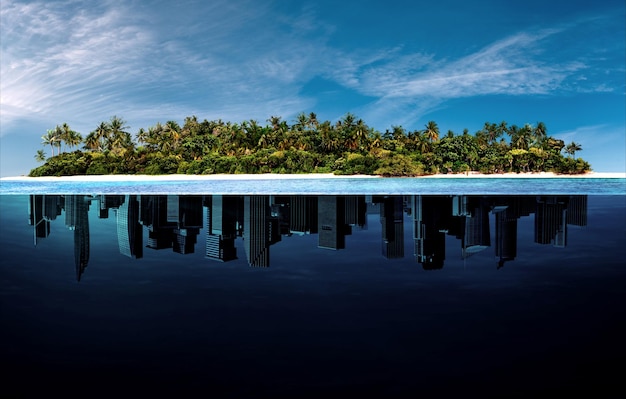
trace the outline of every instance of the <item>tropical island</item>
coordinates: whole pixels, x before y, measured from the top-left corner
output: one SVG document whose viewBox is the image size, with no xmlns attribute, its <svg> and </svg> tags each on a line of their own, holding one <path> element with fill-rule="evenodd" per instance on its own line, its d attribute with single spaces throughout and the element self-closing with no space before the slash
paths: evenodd
<svg viewBox="0 0 626 399">
<path fill-rule="evenodd" d="M 84 137 L 64 122 L 46 132 L 41 143 L 52 152 L 48 158 L 44 150 L 38 150 L 35 158 L 44 164 L 29 171 L 30 177 L 87 175 L 246 174 L 275 173 L 279 174 L 330 173 L 341 175 L 415 176 L 477 172 L 485 174 L 551 172 L 558 174 L 582 174 L 591 171 L 589 163 L 575 156 L 583 148 L 575 142 L 566 145 L 565 141 L 549 136 L 544 122 L 519 126 L 505 122 L 487 123 L 472 135 L 466 128 L 460 135 L 450 130 L 442 135 L 436 122 L 430 120 L 422 130 L 406 131 L 402 126 L 393 126 L 382 133 L 370 127 L 362 120 L 349 113 L 336 122 L 318 121 L 315 113 L 301 113 L 291 126 L 279 116 L 271 116 L 264 127 L 254 120 L 233 123 L 220 120 L 200 120 L 195 116 L 185 118 L 183 126 L 174 121 L 160 122 L 146 129 L 140 128 L 133 138 L 124 119 L 114 116 L 99 125 Z"/>
</svg>

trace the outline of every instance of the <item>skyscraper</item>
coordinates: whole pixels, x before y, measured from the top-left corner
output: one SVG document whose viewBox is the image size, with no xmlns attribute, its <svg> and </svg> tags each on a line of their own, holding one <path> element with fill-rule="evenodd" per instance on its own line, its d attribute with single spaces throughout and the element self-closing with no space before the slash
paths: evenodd
<svg viewBox="0 0 626 399">
<path fill-rule="evenodd" d="M 173 240 L 173 251 L 182 254 L 193 253 L 199 231 L 202 226 L 202 196 L 186 195 L 182 196 L 176 195 L 167 195 L 167 221 L 170 223 L 175 223 L 176 227 L 173 231 L 174 235 Z"/>
<path fill-rule="evenodd" d="M 445 231 L 446 227 L 442 221 L 445 220 L 445 212 L 449 213 L 452 206 L 450 198 L 441 196 L 428 196 L 416 195 L 412 197 L 412 202 L 411 206 L 413 218 L 413 236 L 415 244 L 415 255 L 417 262 L 421 263 L 423 268 L 427 270 L 443 268 L 445 259 Z"/>
<path fill-rule="evenodd" d="M 205 255 L 209 259 L 225 262 L 237 259 L 237 254 L 235 244 L 235 240 L 237 236 L 237 206 L 238 198 L 233 196 L 215 195 L 205 195 L 204 205 L 207 207 L 207 219 L 206 242 Z"/>
<path fill-rule="evenodd" d="M 143 257 L 143 230 L 142 226 L 139 222 L 139 203 L 136 195 L 126 195 L 123 203 L 118 208 L 116 217 L 117 227 L 118 245 L 120 253 L 125 256 L 138 259 Z"/>
<path fill-rule="evenodd" d="M 467 207 L 464 220 L 465 225 L 464 232 L 462 239 L 462 255 L 464 258 L 472 255 L 485 249 L 491 245 L 490 239 L 489 206 L 484 198 L 471 196 L 467 198 L 466 205 Z"/>
<path fill-rule="evenodd" d="M 541 244 L 552 244 L 558 247 L 563 247 L 566 245 L 567 231 L 567 208 L 564 198 L 556 196 L 537 196 L 534 230 L 535 236 L 535 242 Z"/>
<path fill-rule="evenodd" d="M 345 237 L 347 228 L 345 222 L 345 197 L 341 196 L 324 195 L 318 197 L 318 247 L 323 248 L 336 250 L 345 248 Z"/>
<path fill-rule="evenodd" d="M 75 224 L 73 229 L 74 237 L 74 256 L 76 276 L 77 280 L 80 281 L 82 275 L 88 265 L 90 252 L 90 239 L 88 213 L 90 203 L 90 199 L 82 195 L 70 196 L 73 197 L 71 203 L 73 207 L 73 212 L 75 219 Z"/>
<path fill-rule="evenodd" d="M 45 195 L 30 195 L 29 198 L 28 208 L 29 220 L 29 225 L 33 226 L 33 242 L 36 247 L 40 238 L 47 238 L 50 233 L 50 221 L 44 217 L 44 201 Z"/>
<path fill-rule="evenodd" d="M 382 242 L 382 255 L 386 258 L 391 259 L 404 258 L 404 227 L 403 200 L 401 196 L 390 196 L 384 198 L 380 204 L 380 215 Z"/>
<path fill-rule="evenodd" d="M 498 268 L 503 267 L 506 261 L 510 261 L 515 259 L 517 255 L 517 234 L 518 218 L 513 214 L 514 210 L 506 206 L 502 206 L 494 209 L 495 219 L 495 254 L 498 264 Z"/>
<path fill-rule="evenodd" d="M 290 229 L 292 233 L 301 234 L 314 234 L 318 232 L 318 196 L 295 195 L 290 197 Z"/>
<path fill-rule="evenodd" d="M 253 196 L 244 196 L 244 248 L 248 264 L 252 267 L 269 267 L 270 261 L 269 252 L 272 230 L 269 221 L 270 213 L 269 196 L 255 195 Z"/>
</svg>

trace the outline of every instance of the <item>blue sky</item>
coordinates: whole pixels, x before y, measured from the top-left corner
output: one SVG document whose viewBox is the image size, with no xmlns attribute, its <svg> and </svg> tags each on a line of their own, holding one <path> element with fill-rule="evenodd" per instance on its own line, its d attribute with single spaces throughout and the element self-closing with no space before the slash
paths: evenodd
<svg viewBox="0 0 626 399">
<path fill-rule="evenodd" d="M 565 1 L 438 0 L 434 1 L 263 1 L 247 0 L 177 1 L 25 1 L 3 0 L 1 5 L 0 176 L 22 175 L 38 165 L 33 156 L 38 149 L 48 150 L 40 142 L 46 130 L 65 122 L 84 136 L 115 114 L 125 119 L 133 132 L 171 119 L 182 123 L 186 116 L 237 122 L 254 118 L 263 125 L 274 114 L 292 123 L 300 112 L 315 112 L 320 120 L 336 121 L 349 111 L 380 132 L 399 124 L 408 129 L 421 129 L 430 120 L 435 120 L 442 131 L 478 131 L 486 121 L 521 125 L 543 121 L 552 136 L 583 145 L 578 155 L 589 161 L 595 171 L 626 171 L 626 7 L 623 0 Z"/>
</svg>

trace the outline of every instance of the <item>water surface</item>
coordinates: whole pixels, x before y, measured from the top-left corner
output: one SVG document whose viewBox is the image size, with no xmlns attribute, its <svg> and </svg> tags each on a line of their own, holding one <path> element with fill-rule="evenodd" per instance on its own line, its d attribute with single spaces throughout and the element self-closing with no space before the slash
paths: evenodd
<svg viewBox="0 0 626 399">
<path fill-rule="evenodd" d="M 223 397 L 317 397 L 327 392 L 392 396 L 441 395 L 527 396 L 542 393 L 570 394 L 580 392 L 603 396 L 622 390 L 625 354 L 623 312 L 626 301 L 626 197 L 615 195 L 322 195 L 205 195 L 0 195 L 0 227 L 2 300 L 1 359 L 6 371 L 4 392 L 33 394 L 39 385 L 68 396 L 198 392 Z"/>
</svg>

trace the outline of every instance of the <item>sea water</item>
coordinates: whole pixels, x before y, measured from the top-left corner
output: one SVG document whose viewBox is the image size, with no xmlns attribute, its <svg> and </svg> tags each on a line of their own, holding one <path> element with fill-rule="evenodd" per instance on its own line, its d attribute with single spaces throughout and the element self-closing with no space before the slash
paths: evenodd
<svg viewBox="0 0 626 399">
<path fill-rule="evenodd" d="M 336 178 L 277 179 L 267 178 L 244 179 L 176 180 L 108 181 L 62 181 L 36 180 L 18 181 L 4 180 L 0 181 L 0 195 L 9 194 L 30 194 L 34 193 L 51 194 L 215 194 L 313 194 L 317 195 L 332 194 L 388 194 L 403 195 L 422 194 L 426 195 L 445 194 L 502 194 L 506 195 L 551 194 L 626 195 L 626 179 L 622 178 L 369 178 L 365 177 L 353 178 Z"/>
<path fill-rule="evenodd" d="M 518 397 L 575 393 L 606 397 L 622 389 L 626 352 L 623 310 L 626 305 L 626 197 L 623 179 L 345 179 L 294 180 L 23 183 L 0 182 L 0 362 L 5 373 L 2 392 L 10 397 L 33 396 L 42 387 L 65 396 L 148 395 L 242 397 L 319 397 L 335 391 L 345 395 L 375 394 L 386 397 L 445 396 Z"/>
</svg>

